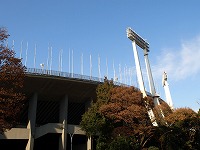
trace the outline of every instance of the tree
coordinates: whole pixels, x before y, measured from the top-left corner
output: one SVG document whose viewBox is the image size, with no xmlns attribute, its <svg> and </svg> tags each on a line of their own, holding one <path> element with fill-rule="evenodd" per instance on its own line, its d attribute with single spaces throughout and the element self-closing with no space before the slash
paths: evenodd
<svg viewBox="0 0 200 150">
<path fill-rule="evenodd" d="M 119 141 L 123 145 L 129 149 L 133 149 L 144 147 L 149 140 L 152 135 L 152 131 L 153 127 L 147 112 L 146 102 L 151 106 L 152 99 L 148 97 L 149 98 L 143 98 L 141 92 L 137 89 L 133 87 L 122 87 L 114 86 L 112 82 L 105 79 L 104 83 L 98 86 L 97 91 L 97 98 L 96 102 L 92 104 L 91 108 L 84 114 L 80 125 L 85 132 L 91 136 L 98 135 L 97 144 L 97 150 L 113 149 L 115 147 L 119 148 L 118 143 Z"/>
<path fill-rule="evenodd" d="M 163 124 L 163 126 L 159 126 L 156 131 L 157 137 L 155 135 L 155 140 L 156 138 L 158 139 L 154 141 L 159 141 L 159 145 L 161 149 L 199 149 L 200 147 L 200 119 L 197 114 L 196 112 L 189 108 L 178 108 L 173 111 L 165 117 L 166 124 Z"/>
<path fill-rule="evenodd" d="M 97 141 L 97 146 L 96 146 L 98 150 L 105 150 L 107 147 L 107 140 L 110 136 L 111 133 L 113 129 L 113 126 L 112 121 L 107 118 L 100 113 L 99 110 L 100 106 L 108 102 L 110 98 L 110 91 L 114 86 L 112 81 L 107 80 L 107 78 L 105 78 L 104 83 L 99 85 L 98 86 L 96 90 L 97 95 L 97 99 L 91 104 L 91 106 L 85 114 L 83 114 L 82 119 L 80 124 L 81 128 L 85 131 L 88 136 L 98 136 Z"/>
<path fill-rule="evenodd" d="M 182 121 L 188 118 L 190 118 L 197 117 L 197 113 L 192 110 L 193 109 L 187 108 L 179 108 L 177 109 L 176 109 L 171 113 L 167 116 L 165 118 L 166 122 L 167 120 L 168 125 L 174 124 L 175 123 L 179 121 Z"/>
<path fill-rule="evenodd" d="M 171 115 L 173 112 L 173 111 L 169 106 L 167 103 L 160 99 L 160 105 L 154 106 L 154 107 L 153 111 L 156 119 L 157 124 L 160 126 L 166 125 L 166 120 L 165 120 L 167 116 Z M 160 113 L 162 113 L 165 117 L 163 118 Z"/>
<path fill-rule="evenodd" d="M 20 59 L 16 58 L 15 59 L 15 55 L 14 51 L 9 49 L 8 46 L 5 46 L 5 42 L 9 36 L 6 29 L 4 28 L 0 28 L 0 132 L 2 132 L 14 126 L 17 122 L 18 117 L 21 110 L 25 101 L 25 96 L 22 92 L 22 90 L 24 83 L 25 72 L 25 68 L 22 64 Z"/>
<path fill-rule="evenodd" d="M 124 136 L 133 136 L 137 138 L 141 147 L 144 147 L 152 135 L 153 134 L 152 129 L 153 131 L 153 127 L 147 112 L 148 108 L 147 108 L 146 104 L 151 104 L 153 100 L 149 97 L 145 98 L 142 97 L 142 93 L 137 89 L 133 87 L 127 87 L 119 86 L 121 87 L 116 87 L 111 90 L 111 97 L 109 101 L 105 104 L 100 107 L 100 112 L 106 117 L 114 121 L 116 127 L 127 127 L 123 129 L 125 129 L 130 132 L 125 132 L 123 130 L 119 130 L 117 131 L 122 131 L 124 132 L 120 134 L 121 135 L 126 133 L 129 134 Z M 116 132 L 115 129 L 114 132 Z"/>
</svg>

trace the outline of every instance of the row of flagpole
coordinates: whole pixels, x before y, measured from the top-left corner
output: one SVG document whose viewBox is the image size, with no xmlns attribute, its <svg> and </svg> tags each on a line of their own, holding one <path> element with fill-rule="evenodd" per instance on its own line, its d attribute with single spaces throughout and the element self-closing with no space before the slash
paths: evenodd
<svg viewBox="0 0 200 150">
<path fill-rule="evenodd" d="M 134 67 L 130 67 L 128 68 L 125 64 L 124 71 L 122 68 L 121 64 L 119 64 L 118 72 L 118 76 L 117 74 L 114 60 L 113 61 L 112 67 L 113 69 L 113 81 L 117 81 L 126 84 L 133 85 L 134 83 L 134 78 L 135 74 L 134 73 L 135 69 Z M 53 48 L 48 43 L 48 51 L 46 63 L 46 69 L 51 71 L 52 69 L 53 52 Z M 73 78 L 74 70 L 74 51 L 69 49 L 69 56 L 68 61 L 69 67 L 69 73 L 71 73 Z M 61 49 L 59 50 L 58 61 L 58 71 L 62 72 L 63 70 L 63 49 Z M 101 64 L 100 55 L 98 55 L 98 78 L 100 79 L 102 78 L 101 71 Z M 25 58 L 24 65 L 27 66 L 28 57 L 29 45 L 27 41 L 26 43 Z M 81 74 L 82 75 L 84 75 L 84 67 L 83 53 L 82 53 L 80 58 Z M 90 76 L 92 79 L 92 73 L 93 69 L 92 62 L 92 56 L 90 53 L 89 57 L 90 69 Z M 33 59 L 34 64 L 34 68 L 36 68 L 36 60 L 37 50 L 37 46 L 35 43 L 34 52 L 34 61 Z M 105 75 L 108 79 L 109 75 L 108 64 L 108 60 L 106 57 L 106 64 Z M 23 41 L 21 41 L 20 54 L 19 56 L 21 60 L 22 59 L 23 47 Z M 43 70 L 45 64 L 41 62 L 40 66 Z M 14 39 L 12 45 L 12 50 L 14 50 Z"/>
</svg>

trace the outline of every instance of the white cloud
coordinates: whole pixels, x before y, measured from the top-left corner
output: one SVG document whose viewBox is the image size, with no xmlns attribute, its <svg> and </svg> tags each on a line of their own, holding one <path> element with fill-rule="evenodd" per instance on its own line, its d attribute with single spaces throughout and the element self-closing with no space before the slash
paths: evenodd
<svg viewBox="0 0 200 150">
<path fill-rule="evenodd" d="M 180 49 L 177 50 L 168 48 L 163 50 L 163 52 L 158 58 L 157 65 L 152 67 L 152 68 L 155 78 L 158 78 L 158 76 L 161 76 L 163 71 L 165 71 L 171 76 L 169 77 L 175 80 L 181 80 L 194 75 L 200 72 L 200 36 L 197 37 L 191 40 L 185 41 L 182 42 Z"/>
</svg>

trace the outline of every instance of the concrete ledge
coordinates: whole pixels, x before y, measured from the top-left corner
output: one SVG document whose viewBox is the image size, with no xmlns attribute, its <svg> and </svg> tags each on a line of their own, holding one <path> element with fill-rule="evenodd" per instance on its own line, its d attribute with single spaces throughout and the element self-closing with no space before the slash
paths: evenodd
<svg viewBox="0 0 200 150">
<path fill-rule="evenodd" d="M 63 129 L 63 124 L 59 123 L 49 123 L 47 124 L 46 124 L 36 128 L 36 132 L 34 138 L 36 139 L 46 134 L 51 133 L 56 133 L 61 134 Z M 0 139 L 28 139 L 29 137 L 29 130 L 31 129 L 23 128 L 12 128 L 12 129 L 8 131 L 3 133 L 4 134 L 0 134 Z M 86 135 L 85 134 L 85 132 L 81 130 L 80 126 L 76 125 L 72 125 L 68 124 L 67 129 L 67 133 L 72 134 Z"/>
<path fill-rule="evenodd" d="M 62 133 L 63 125 L 64 124 L 56 123 L 49 123 L 47 124 L 46 124 L 42 126 L 36 128 L 35 139 L 36 139 L 48 133 L 60 133 L 61 134 Z"/>
<path fill-rule="evenodd" d="M 3 133 L 4 134 L 0 134 L 0 139 L 28 139 L 29 135 L 29 129 L 25 128 L 12 128 L 12 129 L 8 131 Z"/>
</svg>

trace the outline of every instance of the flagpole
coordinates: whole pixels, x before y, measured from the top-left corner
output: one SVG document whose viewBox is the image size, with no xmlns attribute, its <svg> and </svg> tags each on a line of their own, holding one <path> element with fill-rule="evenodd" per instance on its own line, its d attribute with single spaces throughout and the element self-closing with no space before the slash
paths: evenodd
<svg viewBox="0 0 200 150">
<path fill-rule="evenodd" d="M 81 55 L 81 75 L 83 75 L 83 52 Z"/>
<path fill-rule="evenodd" d="M 71 63 L 70 56 L 71 58 L 70 53 L 70 48 L 69 51 L 69 73 L 71 73 L 71 68 L 70 70 L 71 66 L 70 61 Z"/>
<path fill-rule="evenodd" d="M 61 54 L 60 63 L 61 63 L 60 65 L 61 69 L 61 73 L 62 71 L 62 61 L 63 49 L 61 49 Z"/>
<path fill-rule="evenodd" d="M 21 44 L 20 55 L 20 59 L 22 59 L 22 51 L 23 45 L 23 41 L 22 39 Z"/>
<path fill-rule="evenodd" d="M 74 59 L 73 56 L 74 58 L 73 54 L 74 56 L 73 52 L 74 53 L 72 49 L 72 78 L 74 75 L 73 76 L 74 72 L 74 61 L 73 63 Z"/>
<path fill-rule="evenodd" d="M 108 80 L 108 61 L 106 57 L 106 74 Z"/>
<path fill-rule="evenodd" d="M 36 67 L 36 45 L 35 43 L 34 55 L 34 70 Z"/>
<path fill-rule="evenodd" d="M 59 51 L 58 60 L 59 58 L 58 62 L 59 60 L 58 65 L 58 70 L 60 73 L 60 53 L 61 53 L 59 49 Z"/>
<path fill-rule="evenodd" d="M 28 47 L 28 41 L 27 43 L 26 53 L 25 64 L 26 68 L 27 66 L 27 59 Z"/>
<path fill-rule="evenodd" d="M 90 80 L 92 77 L 92 57 L 90 53 Z"/>
<path fill-rule="evenodd" d="M 14 50 L 14 39 L 12 45 L 12 50 Z"/>
<path fill-rule="evenodd" d="M 115 81 L 116 76 L 115 71 L 114 60 L 113 61 L 113 65 L 114 77 L 113 81 Z"/>
<path fill-rule="evenodd" d="M 98 64 L 99 76 L 99 81 L 101 81 L 101 76 L 100 63 L 100 56 L 98 54 Z"/>
<path fill-rule="evenodd" d="M 122 84 L 122 75 L 121 68 L 121 64 L 119 64 L 119 71 L 120 81 Z"/>
<path fill-rule="evenodd" d="M 50 54 L 50 72 L 52 69 L 52 47 L 51 45 Z"/>
<path fill-rule="evenodd" d="M 47 63 L 46 68 L 48 71 L 49 67 L 49 58 L 50 52 L 49 43 L 48 45 L 48 49 L 47 58 Z"/>
</svg>

